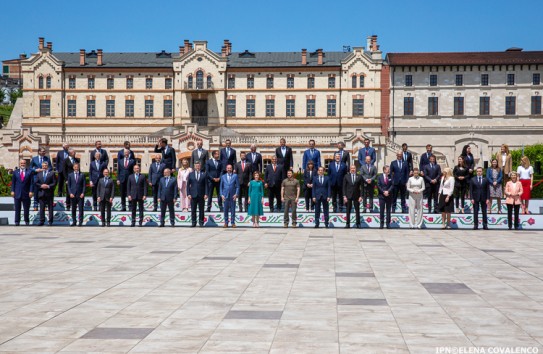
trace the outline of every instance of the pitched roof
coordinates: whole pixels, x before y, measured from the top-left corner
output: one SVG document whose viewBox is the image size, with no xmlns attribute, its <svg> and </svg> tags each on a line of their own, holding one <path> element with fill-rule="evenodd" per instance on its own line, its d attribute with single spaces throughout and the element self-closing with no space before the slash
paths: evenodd
<svg viewBox="0 0 543 354">
<path fill-rule="evenodd" d="M 103 63 L 105 64 L 99 67 L 132 67 L 136 68 L 141 67 L 154 67 L 173 68 L 173 61 L 176 57 L 179 58 L 179 54 L 172 54 L 171 57 L 156 53 L 126 52 L 128 53 L 103 52 Z M 53 55 L 60 60 L 64 62 L 66 67 L 80 67 L 80 53 L 58 52 L 54 52 Z M 85 67 L 97 67 L 97 56 L 91 52 L 87 52 L 85 59 L 86 63 Z"/>
<path fill-rule="evenodd" d="M 389 53 L 387 56 L 387 61 L 391 66 L 422 65 L 490 65 L 523 64 L 543 64 L 543 51 L 523 51 L 519 49 L 513 49 L 503 52 L 460 52 L 438 53 Z"/>
<path fill-rule="evenodd" d="M 228 67 L 292 67 L 301 66 L 302 56 L 301 52 L 256 52 L 252 53 L 245 51 L 247 52 L 232 52 L 228 57 Z M 307 52 L 307 65 L 303 66 L 317 66 L 321 67 L 340 66 L 342 60 L 352 53 L 336 52 L 323 52 L 323 65 L 317 65 L 318 58 L 316 54 Z M 253 54 L 254 56 L 248 54 Z"/>
</svg>

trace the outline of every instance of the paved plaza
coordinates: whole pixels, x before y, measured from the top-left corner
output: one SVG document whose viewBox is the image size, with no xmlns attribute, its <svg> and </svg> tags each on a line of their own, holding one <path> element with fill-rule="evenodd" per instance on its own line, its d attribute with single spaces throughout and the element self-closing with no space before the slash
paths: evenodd
<svg viewBox="0 0 543 354">
<path fill-rule="evenodd" d="M 539 231 L 379 230 L 244 228 L 224 230 L 220 228 L 131 228 L 9 227 L 0 227 L 0 352 L 25 352 L 210 353 L 214 352 L 279 353 L 431 353 L 489 349 L 543 351 L 543 232 Z"/>
</svg>

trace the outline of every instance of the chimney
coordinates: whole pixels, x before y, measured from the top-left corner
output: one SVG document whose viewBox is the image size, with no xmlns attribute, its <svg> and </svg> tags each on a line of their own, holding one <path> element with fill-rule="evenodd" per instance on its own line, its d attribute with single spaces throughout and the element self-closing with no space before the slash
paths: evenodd
<svg viewBox="0 0 543 354">
<path fill-rule="evenodd" d="M 229 56 L 232 52 L 232 42 L 228 41 L 227 52 Z"/>
<path fill-rule="evenodd" d="M 24 54 L 20 54 L 19 58 L 20 60 L 24 60 L 27 59 L 27 55 L 23 53 Z"/>
<path fill-rule="evenodd" d="M 317 49 L 318 59 L 318 65 L 322 65 L 323 63 L 323 53 L 322 49 Z"/>
<path fill-rule="evenodd" d="M 82 66 L 86 65 L 85 61 L 86 55 L 85 53 L 85 49 L 80 49 L 80 66 Z"/>
<path fill-rule="evenodd" d="M 47 42 L 47 49 L 49 49 L 49 51 L 52 51 L 52 42 Z"/>
<path fill-rule="evenodd" d="M 102 66 L 103 64 L 103 51 L 102 49 L 98 49 L 97 52 L 97 64 L 98 66 Z"/>
<path fill-rule="evenodd" d="M 43 37 L 39 37 L 39 49 L 40 51 L 44 49 L 44 39 Z"/>
<path fill-rule="evenodd" d="M 377 51 L 379 50 L 379 46 L 377 44 L 377 40 L 378 36 L 376 35 L 372 35 L 371 38 L 371 51 Z"/>
<path fill-rule="evenodd" d="M 189 43 L 189 51 L 192 51 L 193 49 L 193 43 Z"/>
<path fill-rule="evenodd" d="M 307 65 L 307 49 L 302 49 L 302 65 Z"/>
<path fill-rule="evenodd" d="M 181 57 L 184 53 L 184 48 L 183 46 L 179 46 L 179 54 Z"/>
<path fill-rule="evenodd" d="M 222 46 L 221 49 L 221 57 L 226 57 L 227 55 L 227 51 L 226 46 Z"/>
<path fill-rule="evenodd" d="M 229 50 L 228 43 L 229 45 L 229 40 L 227 39 L 224 40 L 224 44 L 223 46 L 225 49 L 226 56 L 229 55 L 228 48 Z"/>
<path fill-rule="evenodd" d="M 189 40 L 185 39 L 184 42 L 184 52 L 185 54 L 189 52 Z"/>
</svg>

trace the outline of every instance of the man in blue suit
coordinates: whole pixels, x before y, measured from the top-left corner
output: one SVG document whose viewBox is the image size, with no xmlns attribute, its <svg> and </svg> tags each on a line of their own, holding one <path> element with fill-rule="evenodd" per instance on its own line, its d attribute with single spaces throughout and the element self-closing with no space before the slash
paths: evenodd
<svg viewBox="0 0 543 354">
<path fill-rule="evenodd" d="M 394 190 L 394 186 L 389 174 L 390 172 L 390 168 L 387 164 L 383 168 L 383 174 L 378 177 L 377 188 L 378 186 L 378 194 L 380 209 L 380 229 L 383 229 L 385 224 L 385 209 L 386 211 L 386 226 L 388 230 L 390 228 L 391 218 L 392 205 Z"/>
<path fill-rule="evenodd" d="M 220 196 L 223 201 L 224 205 L 224 217 L 225 221 L 224 228 L 228 228 L 229 221 L 234 229 L 236 226 L 235 224 L 236 200 L 239 194 L 239 185 L 238 176 L 232 173 L 233 171 L 232 165 L 227 165 L 226 169 L 226 173 L 222 175 L 220 185 Z"/>
<path fill-rule="evenodd" d="M 247 161 L 251 163 L 251 174 L 252 176 L 255 171 L 262 173 L 263 165 L 262 155 L 256 151 L 258 149 L 257 148 L 256 144 L 252 144 L 250 148 L 250 152 L 246 154 Z"/>
<path fill-rule="evenodd" d="M 473 205 L 474 223 L 473 229 L 478 231 L 479 217 L 479 208 L 482 212 L 483 219 L 482 221 L 484 230 L 488 230 L 487 209 L 490 202 L 489 185 L 488 179 L 482 176 L 483 172 L 482 166 L 476 169 L 476 176 L 472 177 L 470 181 L 470 192 L 471 200 Z"/>
<path fill-rule="evenodd" d="M 71 226 L 76 226 L 76 209 L 79 209 L 78 218 L 79 226 L 82 226 L 83 218 L 83 214 L 85 191 L 86 184 L 85 183 L 86 179 L 84 174 L 80 172 L 80 166 L 78 162 L 73 165 L 74 172 L 68 175 L 67 188 L 69 197 L 71 198 L 72 223 Z"/>
<path fill-rule="evenodd" d="M 94 212 L 98 210 L 97 192 L 98 181 L 103 177 L 103 170 L 108 168 L 107 162 L 102 161 L 101 154 L 100 152 L 95 152 L 93 161 L 89 165 L 89 177 L 90 185 L 92 189 L 93 208 Z"/>
<path fill-rule="evenodd" d="M 117 155 L 117 161 L 121 161 L 124 157 L 125 155 L 125 151 L 128 151 L 128 157 L 135 160 L 135 156 L 133 152 L 130 148 L 131 147 L 131 143 L 129 141 L 125 141 L 123 146 L 125 147 L 119 151 Z M 132 170 L 131 173 L 133 173 Z"/>
<path fill-rule="evenodd" d="M 149 170 L 149 175 L 148 182 L 152 189 L 153 199 L 153 211 L 156 212 L 158 207 L 158 192 L 160 179 L 164 176 L 164 172 L 166 165 L 160 161 L 162 158 L 160 154 L 155 154 L 154 162 L 150 165 Z"/>
<path fill-rule="evenodd" d="M 29 212 L 31 200 L 35 186 L 34 181 L 33 170 L 26 168 L 26 162 L 23 158 L 20 162 L 20 168 L 12 173 L 11 195 L 14 199 L 15 213 L 15 225 L 19 227 L 21 214 L 21 205 L 22 203 L 24 214 L 24 219 L 25 225 L 29 225 Z"/>
<path fill-rule="evenodd" d="M 53 223 L 53 209 L 54 193 L 54 189 L 56 185 L 56 181 L 55 174 L 51 171 L 49 171 L 48 163 L 44 161 L 42 164 L 42 172 L 38 173 L 38 177 L 36 182 L 36 186 L 38 190 L 38 197 L 40 209 L 39 214 L 39 226 L 44 225 L 45 221 L 45 208 L 48 207 L 48 224 L 51 226 Z"/>
<path fill-rule="evenodd" d="M 205 201 L 208 197 L 208 184 L 206 172 L 201 172 L 201 164 L 199 160 L 194 163 L 194 171 L 189 174 L 187 185 L 187 195 L 191 203 L 191 213 L 192 227 L 195 227 L 198 220 L 200 228 L 204 226 L 204 213 Z M 199 212 L 197 221 L 196 215 L 197 207 Z"/>
<path fill-rule="evenodd" d="M 359 166 L 361 166 L 365 163 L 366 159 L 365 161 L 366 156 L 370 156 L 371 160 L 371 165 L 375 165 L 376 159 L 376 152 L 374 148 L 370 146 L 370 140 L 366 138 L 364 141 L 364 145 L 366 145 L 361 149 L 359 150 L 358 154 L 358 158 Z"/>
<path fill-rule="evenodd" d="M 140 174 L 140 166 L 135 164 L 134 169 L 134 173 L 128 177 L 127 190 L 128 198 L 131 203 L 132 218 L 131 223 L 131 227 L 135 227 L 136 217 L 136 209 L 140 210 L 139 211 L 139 226 L 141 227 L 143 223 L 144 213 L 144 202 L 147 197 L 147 191 L 148 187 L 146 177 L 142 174 Z"/>
<path fill-rule="evenodd" d="M 226 173 L 226 166 L 229 165 L 235 166 L 235 165 L 237 161 L 236 150 L 231 147 L 231 140 L 226 138 L 225 143 L 225 147 L 220 150 L 220 159 L 223 169 L 222 173 Z"/>
<path fill-rule="evenodd" d="M 429 159 L 429 163 L 425 165 L 423 173 L 424 178 L 425 182 L 425 194 L 427 194 L 428 206 L 428 210 L 431 214 L 431 212 L 437 213 L 439 192 L 440 184 L 440 180 L 442 173 L 440 166 L 436 163 L 436 159 L 434 155 L 430 155 Z M 431 208 L 433 203 L 433 209 Z"/>
<path fill-rule="evenodd" d="M 174 148 L 169 146 L 167 138 L 160 138 L 158 143 L 155 147 L 154 152 L 156 153 L 160 153 L 162 157 L 162 162 L 165 164 L 166 168 L 170 168 L 174 172 L 176 168 L 176 156 Z"/>
<path fill-rule="evenodd" d="M 65 182 L 66 182 L 63 174 L 64 168 L 64 162 L 69 156 L 69 143 L 62 143 L 62 149 L 57 153 L 56 160 L 55 168 L 58 174 L 58 185 L 57 196 L 62 197 L 63 195 Z"/>
<path fill-rule="evenodd" d="M 123 157 L 118 162 L 117 184 L 120 188 L 121 202 L 121 211 L 126 212 L 126 204 L 127 192 L 128 180 L 129 176 L 133 173 L 133 169 L 136 163 L 134 159 L 130 158 L 130 150 L 126 149 L 123 152 Z"/>
<path fill-rule="evenodd" d="M 322 208 L 324 212 L 324 218 L 325 228 L 329 228 L 329 204 L 331 192 L 331 187 L 329 181 L 329 177 L 324 175 L 324 167 L 321 166 L 318 170 L 318 175 L 314 177 L 313 181 L 313 185 L 312 194 L 313 200 L 316 206 L 315 211 L 315 228 L 319 228 L 321 209 Z"/>
<path fill-rule="evenodd" d="M 175 202 L 178 197 L 177 182 L 175 178 L 171 176 L 171 170 L 168 168 L 164 168 L 164 177 L 161 178 L 158 184 L 158 201 L 160 205 L 161 212 L 160 227 L 164 227 L 165 221 L 166 209 L 170 210 L 169 211 L 170 224 L 173 228 L 175 225 Z"/>
<path fill-rule="evenodd" d="M 304 172 L 307 167 L 307 163 L 312 160 L 317 170 L 321 165 L 321 158 L 320 151 L 315 148 L 315 140 L 311 139 L 310 141 L 309 139 L 309 148 L 304 152 L 303 157 L 302 172 Z"/>
<path fill-rule="evenodd" d="M 424 171 L 425 166 L 429 164 L 430 162 L 430 158 L 433 154 L 432 148 L 433 148 L 431 144 L 427 144 L 426 147 L 426 152 L 422 154 L 421 153 L 419 164 L 419 169 L 421 172 Z M 424 176 L 424 174 L 421 175 Z"/>
<path fill-rule="evenodd" d="M 94 162 L 96 158 L 96 153 L 100 153 L 100 156 L 99 161 L 105 163 L 107 167 L 109 163 L 109 158 L 108 154 L 106 150 L 102 148 L 102 144 L 101 141 L 96 141 L 95 144 L 95 149 L 90 152 L 90 162 Z"/>
<path fill-rule="evenodd" d="M 336 152 L 334 157 L 335 161 L 329 164 L 328 169 L 328 174 L 331 191 L 332 204 L 334 213 L 338 213 L 338 203 L 337 199 L 339 198 L 339 209 L 340 213 L 344 208 L 343 194 L 343 181 L 344 177 L 347 172 L 347 166 L 341 162 L 341 155 Z"/>
<path fill-rule="evenodd" d="M 394 188 L 394 196 L 393 194 L 394 206 L 393 211 L 395 211 L 397 206 L 397 201 L 398 193 L 400 193 L 401 199 L 401 207 L 402 213 L 407 213 L 406 196 L 407 191 L 406 186 L 409 176 L 409 168 L 408 163 L 403 161 L 403 156 L 402 151 L 397 151 L 397 160 L 394 160 L 391 164 L 391 177 L 393 182 Z"/>
<path fill-rule="evenodd" d="M 34 199 L 33 207 L 36 212 L 38 209 L 38 201 L 37 190 L 35 186 L 35 183 L 37 179 L 37 173 L 42 172 L 42 161 L 48 162 L 49 170 L 50 172 L 52 169 L 52 164 L 49 157 L 45 156 L 46 152 L 45 148 L 39 146 L 38 152 L 38 156 L 32 157 L 30 164 L 30 168 L 34 173 L 33 181 L 32 186 L 32 190 L 34 195 L 33 199 Z"/>
<path fill-rule="evenodd" d="M 218 199 L 218 205 L 221 212 L 223 211 L 223 202 L 220 196 L 220 179 L 222 172 L 222 165 L 219 159 L 219 151 L 215 150 L 212 154 L 212 158 L 207 161 L 205 170 L 208 181 L 208 195 L 207 212 L 211 211 L 212 200 L 214 191 L 217 191 Z"/>
</svg>

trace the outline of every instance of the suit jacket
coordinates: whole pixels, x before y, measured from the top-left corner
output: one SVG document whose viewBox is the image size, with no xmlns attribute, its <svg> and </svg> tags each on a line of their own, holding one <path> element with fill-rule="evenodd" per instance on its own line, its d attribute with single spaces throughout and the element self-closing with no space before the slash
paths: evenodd
<svg viewBox="0 0 543 354">
<path fill-rule="evenodd" d="M 167 184 L 167 177 L 163 177 L 159 180 L 158 195 L 158 199 L 165 202 L 172 202 L 178 198 L 178 194 L 177 181 L 174 176 L 170 176 Z"/>
<path fill-rule="evenodd" d="M 358 161 L 360 165 L 361 165 L 365 164 L 365 160 L 366 156 L 370 156 L 371 158 L 371 164 L 374 165 L 376 161 L 376 152 L 375 148 L 371 147 L 366 148 L 365 145 L 363 148 L 358 151 Z"/>
<path fill-rule="evenodd" d="M 481 182 L 480 184 L 478 176 L 473 176 L 470 181 L 470 193 L 471 199 L 477 202 L 481 201 L 485 201 L 489 199 L 489 184 L 488 179 L 481 175 Z"/>
<path fill-rule="evenodd" d="M 157 169 L 156 162 L 153 162 L 149 168 L 149 181 L 153 186 L 157 185 L 164 174 L 164 170 L 167 166 L 163 163 L 159 163 L 159 165 Z"/>
<path fill-rule="evenodd" d="M 19 200 L 26 199 L 30 199 L 29 193 L 32 191 L 35 178 L 35 174 L 33 170 L 29 168 L 25 169 L 24 180 L 21 181 L 20 169 L 15 170 L 12 175 L 11 192 L 15 193 L 14 194 L 14 198 Z"/>
<path fill-rule="evenodd" d="M 489 184 L 493 184 L 495 182 L 500 185 L 502 184 L 503 177 L 503 173 L 501 169 L 499 170 L 498 175 L 496 180 L 493 179 L 492 168 L 488 168 L 487 170 L 486 177 L 488 180 Z"/>
<path fill-rule="evenodd" d="M 100 158 L 100 162 L 102 162 L 106 164 L 107 167 L 109 163 L 109 158 L 108 154 L 106 150 L 102 148 L 98 150 L 97 151 L 95 147 L 90 153 L 90 162 L 94 162 L 95 158 L 94 156 L 96 152 L 100 152 L 101 154 Z"/>
<path fill-rule="evenodd" d="M 502 153 L 498 152 L 496 156 L 497 162 L 498 160 L 498 165 L 505 175 L 508 176 L 512 171 L 512 158 L 511 153 L 507 154 L 506 158 L 505 165 L 503 164 L 502 157 Z"/>
<path fill-rule="evenodd" d="M 207 160 L 208 162 L 209 156 L 208 152 L 207 150 L 202 148 L 201 153 L 199 158 L 198 153 L 198 149 L 193 150 L 191 156 L 190 162 L 190 166 L 193 170 L 194 168 L 194 163 L 198 161 L 200 162 L 201 167 L 201 171 L 205 171 L 206 165 Z"/>
<path fill-rule="evenodd" d="M 256 152 L 254 158 L 252 152 L 248 152 L 246 155 L 246 159 L 251 163 L 252 169 L 252 174 L 256 171 L 262 172 L 262 168 L 263 164 L 262 156 L 260 153 Z"/>
<path fill-rule="evenodd" d="M 147 188 L 148 186 L 146 177 L 140 172 L 137 183 L 135 177 L 137 175 L 133 174 L 128 177 L 127 194 L 129 196 L 134 200 L 141 200 L 144 196 L 147 197 Z M 173 182 L 175 182 L 175 178 L 172 178 Z"/>
<path fill-rule="evenodd" d="M 39 161 L 39 156 L 36 156 L 31 159 L 29 168 L 35 172 L 36 169 L 40 169 L 43 167 L 42 166 Z M 42 162 L 48 162 L 48 169 L 50 172 L 53 168 L 53 166 L 49 157 L 48 156 L 44 156 L 42 160 Z"/>
<path fill-rule="evenodd" d="M 63 167 L 64 165 L 63 171 L 63 175 L 65 180 L 67 180 L 70 174 L 74 172 L 73 166 L 75 163 L 79 163 L 79 159 L 75 157 L 73 159 L 74 162 L 73 163 L 69 156 L 68 158 L 64 160 Z"/>
<path fill-rule="evenodd" d="M 163 148 L 156 145 L 154 151 L 156 153 L 161 153 L 162 155 L 162 161 L 166 166 L 166 168 L 175 169 L 176 167 L 176 156 L 174 148 L 170 146 L 167 146 Z"/>
<path fill-rule="evenodd" d="M 471 169 L 474 173 L 475 171 L 475 163 L 474 158 L 472 154 L 468 155 L 462 155 L 463 159 L 464 157 L 464 162 L 467 169 L 469 170 Z M 469 178 L 470 178 L 475 175 L 468 174 Z"/>
<path fill-rule="evenodd" d="M 401 170 L 400 168 L 400 164 L 398 160 L 394 160 L 391 164 L 390 168 L 394 185 L 397 186 L 401 184 L 404 185 L 406 184 L 409 177 L 409 173 L 408 164 L 404 163 L 402 159 Z"/>
<path fill-rule="evenodd" d="M 340 153 L 341 155 L 341 159 L 340 160 L 341 162 L 346 164 L 349 168 L 350 167 L 351 161 L 351 157 L 349 152 L 344 150 L 343 149 L 343 154 L 341 154 L 341 151 L 338 150 L 336 153 Z"/>
<path fill-rule="evenodd" d="M 192 171 L 189 175 L 187 182 L 187 195 L 189 195 L 193 198 L 203 197 L 208 194 L 208 185 L 207 180 L 208 178 L 205 172 L 200 171 L 200 177 L 198 181 L 196 178 L 196 171 Z"/>
<path fill-rule="evenodd" d="M 374 181 L 377 176 L 377 167 L 373 165 L 370 164 L 369 170 L 366 163 L 364 163 L 361 167 L 361 175 L 363 182 L 363 184 L 367 184 L 365 180 L 370 179 Z"/>
<path fill-rule="evenodd" d="M 385 174 L 381 174 L 378 178 L 377 180 L 378 194 L 379 199 L 392 199 L 393 189 L 394 191 L 394 185 L 392 179 L 393 178 L 388 177 L 388 181 L 385 184 L 384 175 Z M 383 192 L 388 191 L 389 193 L 388 197 L 385 196 Z"/>
<path fill-rule="evenodd" d="M 226 148 L 222 148 L 220 151 L 219 160 L 220 160 L 222 164 L 223 172 L 227 171 L 226 170 L 227 165 L 232 165 L 233 168 L 237 161 L 236 150 L 232 148 L 230 148 L 230 153 L 228 157 Z"/>
<path fill-rule="evenodd" d="M 220 195 L 225 197 L 227 199 L 231 199 L 234 195 L 239 196 L 239 181 L 237 175 L 236 175 L 232 173 L 231 176 L 230 181 L 228 181 L 228 174 L 223 174 L 221 178 L 220 189 Z"/>
<path fill-rule="evenodd" d="M 117 161 L 122 161 L 120 160 L 124 158 L 124 149 L 122 149 L 118 152 L 117 157 Z M 135 156 L 132 150 L 129 150 L 129 158 L 135 160 Z"/>
<path fill-rule="evenodd" d="M 56 185 L 56 178 L 54 173 L 48 170 L 44 179 L 44 172 L 38 173 L 37 179 L 35 183 L 38 191 L 38 198 L 54 198 L 54 189 Z M 41 189 L 41 184 L 45 184 L 49 185 L 49 189 Z"/>
<path fill-rule="evenodd" d="M 313 169 L 311 175 L 309 171 L 309 170 L 306 169 L 304 172 L 303 177 L 304 183 L 304 187 L 307 188 L 307 184 L 312 184 L 313 182 L 313 178 L 318 174 L 316 169 Z"/>
<path fill-rule="evenodd" d="M 75 172 L 73 172 L 68 176 L 67 183 L 68 181 L 67 186 L 68 194 L 73 194 L 77 199 L 80 195 L 85 193 L 86 182 L 86 178 L 84 174 L 80 172 L 77 181 L 75 179 Z"/>
<path fill-rule="evenodd" d="M 419 163 L 419 169 L 420 171 L 424 171 L 425 166 L 429 164 L 430 162 L 429 157 L 433 155 L 433 153 L 430 153 L 426 152 L 422 154 L 421 155 Z"/>
<path fill-rule="evenodd" d="M 282 180 L 283 166 L 277 164 L 276 166 L 276 170 L 274 172 L 272 164 L 266 166 L 264 180 L 265 183 L 268 184 L 268 187 L 280 186 L 282 182 Z"/>
<path fill-rule="evenodd" d="M 323 176 L 323 181 L 321 184 L 320 180 L 320 176 L 316 175 L 313 179 L 312 197 L 318 199 L 316 200 L 326 199 L 330 197 L 331 195 L 331 187 L 328 176 Z"/>
<path fill-rule="evenodd" d="M 330 186 L 337 187 L 341 187 L 343 184 L 343 178 L 348 171 L 347 170 L 347 166 L 344 164 L 340 163 L 339 166 L 339 170 L 337 169 L 336 162 L 331 162 L 329 165 L 328 170 L 328 174 Z"/>
<path fill-rule="evenodd" d="M 240 185 L 246 185 L 246 187 L 252 178 L 252 164 L 246 160 L 245 161 L 245 168 L 246 169 L 242 170 L 242 163 L 241 161 L 236 163 L 234 169 L 234 173 L 237 174 Z"/>
<path fill-rule="evenodd" d="M 59 173 L 63 173 L 64 169 L 64 161 L 68 156 L 68 151 L 63 149 L 61 149 L 61 150 L 57 152 L 56 161 L 55 168 L 56 166 L 56 171 Z"/>
<path fill-rule="evenodd" d="M 106 185 L 104 180 L 106 179 L 102 178 L 98 181 L 97 188 L 97 198 L 98 196 L 101 200 L 110 201 L 108 200 L 114 198 L 115 184 L 114 184 L 112 179 L 108 177 L 108 181 Z"/>
<path fill-rule="evenodd" d="M 277 162 L 278 165 L 284 166 L 284 169 L 288 171 L 290 169 L 293 167 L 293 155 L 292 150 L 290 147 L 286 146 L 285 156 L 283 158 L 283 155 L 281 147 L 276 148 L 276 152 Z"/>
<path fill-rule="evenodd" d="M 354 200 L 358 200 L 361 195 L 361 191 L 362 187 L 363 177 L 355 174 L 355 180 L 353 184 L 351 173 L 347 173 L 344 177 L 343 182 L 343 191 L 344 195 L 347 199 Z"/>
<path fill-rule="evenodd" d="M 321 165 L 321 155 L 319 150 L 315 149 L 313 149 L 313 154 L 311 153 L 311 149 L 308 149 L 304 152 L 303 157 L 303 161 L 302 168 L 304 171 L 307 167 L 307 163 L 312 160 L 314 164 L 316 169 L 318 170 L 318 169 Z"/>
<path fill-rule="evenodd" d="M 402 160 L 408 164 L 408 168 L 410 172 L 413 171 L 413 158 L 412 153 L 408 151 L 404 152 L 402 151 Z"/>
<path fill-rule="evenodd" d="M 213 159 L 209 159 L 206 164 L 206 174 L 208 178 L 209 181 L 211 182 L 213 178 L 220 178 L 221 175 L 223 170 L 223 167 L 220 161 L 217 161 L 217 166 L 215 166 L 215 160 Z"/>
<path fill-rule="evenodd" d="M 118 175 L 117 179 L 120 183 L 124 183 L 128 181 L 128 176 L 132 174 L 133 172 L 133 168 L 135 165 L 135 160 L 131 159 L 128 160 L 128 167 L 125 167 L 125 160 L 124 158 L 118 161 Z"/>
<path fill-rule="evenodd" d="M 90 161 L 89 174 L 89 180 L 95 185 L 97 185 L 98 181 L 103 177 L 103 170 L 107 168 L 107 166 L 108 166 L 106 162 L 99 162 L 99 165 L 97 169 L 96 165 L 96 161 L 92 161 L 91 163 Z"/>
<path fill-rule="evenodd" d="M 424 168 L 423 172 L 424 176 L 425 184 L 430 184 L 431 180 L 436 180 L 438 184 L 440 180 L 440 177 L 442 174 L 441 168 L 438 164 L 434 164 L 432 168 L 429 162 Z"/>
</svg>

